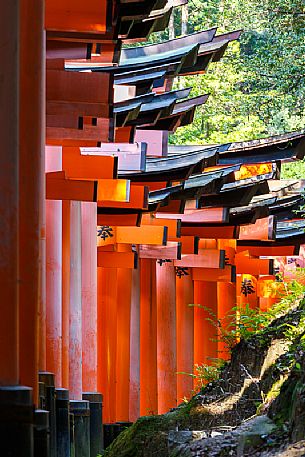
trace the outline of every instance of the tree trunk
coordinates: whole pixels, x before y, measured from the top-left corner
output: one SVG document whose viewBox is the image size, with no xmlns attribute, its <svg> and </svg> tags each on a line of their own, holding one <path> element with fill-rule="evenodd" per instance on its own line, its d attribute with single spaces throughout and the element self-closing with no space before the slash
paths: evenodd
<svg viewBox="0 0 305 457">
<path fill-rule="evenodd" d="M 174 10 L 173 8 L 172 13 L 169 22 L 168 28 L 169 32 L 169 39 L 171 40 L 175 38 L 175 34 L 174 19 Z"/>
<path fill-rule="evenodd" d="M 188 4 L 186 4 L 182 6 L 182 15 L 181 28 L 181 32 L 182 36 L 184 36 L 188 34 Z"/>
</svg>

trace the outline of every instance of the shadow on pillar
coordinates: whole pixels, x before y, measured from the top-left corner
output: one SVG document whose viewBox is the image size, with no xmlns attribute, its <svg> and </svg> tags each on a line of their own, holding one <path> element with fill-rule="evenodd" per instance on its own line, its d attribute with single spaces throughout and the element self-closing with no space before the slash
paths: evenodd
<svg viewBox="0 0 305 457">
<path fill-rule="evenodd" d="M 83 400 L 89 401 L 90 413 L 90 457 L 97 457 L 102 451 L 104 447 L 103 444 L 104 440 L 103 439 L 102 411 L 103 403 L 103 398 L 102 394 L 98 393 L 91 392 L 87 392 L 82 395 Z"/>
<path fill-rule="evenodd" d="M 32 389 L 27 387 L 19 386 L 4 386 L 0 388 L 0 430 L 1 456 L 10 457 L 22 456 L 23 457 L 33 457 L 34 453 L 33 436 L 34 411 L 32 395 Z"/>
</svg>

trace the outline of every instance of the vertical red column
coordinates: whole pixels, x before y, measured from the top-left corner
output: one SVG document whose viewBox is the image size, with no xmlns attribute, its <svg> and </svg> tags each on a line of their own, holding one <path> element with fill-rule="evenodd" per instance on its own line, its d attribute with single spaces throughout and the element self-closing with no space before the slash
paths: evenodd
<svg viewBox="0 0 305 457">
<path fill-rule="evenodd" d="M 146 415 L 157 414 L 158 410 L 157 377 L 157 318 L 156 295 L 156 260 L 142 259 L 140 261 L 140 415 Z"/>
<path fill-rule="evenodd" d="M 193 388 L 193 381 L 192 377 L 182 373 L 188 373 L 192 375 L 194 366 L 194 308 L 188 305 L 193 304 L 194 300 L 193 282 L 191 276 L 187 276 L 177 277 L 176 282 L 177 306 L 177 373 L 177 392 L 178 404 L 182 401 L 183 398 L 190 398 Z"/>
<path fill-rule="evenodd" d="M 222 331 L 219 332 L 219 338 L 220 340 L 218 344 L 219 357 L 224 359 L 228 359 L 230 357 L 228 343 L 225 342 L 224 335 L 226 334 L 226 330 L 232 329 L 232 323 L 236 322 L 236 312 L 234 312 L 233 308 L 236 308 L 236 283 L 218 282 L 217 286 L 218 304 L 218 318 L 221 322 Z"/>
<path fill-rule="evenodd" d="M 1 3 L 0 26 L 0 134 L 1 141 L 0 160 L 0 178 L 1 188 L 0 211 L 0 276 L 1 298 L 0 341 L 0 421 L 1 455 L 22 455 L 26 457 L 33 457 L 33 410 L 32 389 L 28 387 L 18 386 L 19 380 L 19 299 L 18 292 L 19 284 L 18 259 L 20 230 L 19 229 L 19 192 L 18 171 L 23 172 L 19 169 L 20 149 L 20 126 L 21 108 L 26 111 L 27 107 L 20 107 L 20 44 L 21 40 L 20 31 L 20 23 L 23 19 L 20 0 Z M 26 303 L 30 313 L 26 318 L 28 324 L 32 326 L 32 320 L 37 318 L 34 313 L 37 308 L 37 295 L 36 304 Z M 22 373 L 31 384 L 36 383 L 33 373 L 33 364 L 27 371 Z M 32 336 L 31 341 L 27 342 L 29 350 L 34 352 L 36 357 L 36 342 Z M 34 195 L 22 195 L 22 198 L 31 198 L 36 199 Z M 28 71 L 32 74 L 32 67 L 27 67 Z M 34 161 L 38 158 L 33 150 Z M 34 20 L 36 11 L 31 15 Z M 35 226 L 40 224 L 35 220 Z M 22 414 L 15 413 L 22 410 Z M 28 241 L 23 239 L 24 244 Z M 37 281 L 35 287 L 37 292 Z"/>
<path fill-rule="evenodd" d="M 97 224 L 97 207 L 96 203 L 84 202 L 82 204 L 82 339 L 83 343 L 82 354 L 82 362 L 83 391 L 88 392 L 96 392 L 97 388 L 97 240 L 97 232 L 96 228 Z"/>
<path fill-rule="evenodd" d="M 38 361 L 39 371 L 46 371 L 46 296 L 46 194 L 45 163 L 46 153 L 44 147 L 42 154 L 41 164 L 42 172 L 40 178 L 40 280 L 39 303 L 39 356 Z M 46 97 L 42 97 L 41 101 L 42 105 L 42 113 L 46 113 Z M 43 89 L 45 92 L 46 83 L 45 64 L 43 67 Z M 44 56 L 45 55 L 46 45 L 46 34 L 44 30 L 43 41 Z M 45 142 L 45 119 L 44 117 L 43 134 L 43 139 Z M 43 7 L 44 3 L 42 3 Z"/>
<path fill-rule="evenodd" d="M 81 288 L 81 202 L 77 201 L 71 201 L 70 214 L 70 306 L 69 345 L 69 386 L 71 399 L 78 400 L 82 400 L 82 311 Z"/>
<path fill-rule="evenodd" d="M 70 215 L 71 201 L 63 201 L 62 206 L 62 386 L 67 389 L 69 389 L 69 338 L 70 316 Z"/>
<path fill-rule="evenodd" d="M 131 298 L 132 276 L 132 269 L 118 268 L 117 271 L 117 326 L 117 344 L 116 367 L 116 421 L 129 421 L 129 396 L 130 374 L 130 342 L 131 332 L 130 328 L 131 318 Z"/>
<path fill-rule="evenodd" d="M 259 308 L 261 312 L 266 312 L 275 304 L 279 301 L 284 288 L 283 283 L 276 282 L 273 275 L 263 276 L 258 277 L 257 284 L 257 294 L 259 302 Z"/>
<path fill-rule="evenodd" d="M 129 403 L 129 420 L 133 422 L 139 417 L 140 413 L 140 269 L 139 268 L 132 270 L 131 308 L 131 319 L 130 352 L 130 380 Z"/>
<path fill-rule="evenodd" d="M 0 176 L 1 188 L 0 211 L 1 222 L 0 227 L 0 281 L 2 300 L 0 327 L 0 382 L 1 386 L 10 385 L 17 385 L 19 380 L 18 351 L 18 244 L 19 233 L 18 220 L 18 202 L 19 198 L 18 189 L 19 143 L 19 51 L 19 26 L 20 4 L 16 2 L 4 2 L 0 17 L 0 58 L 2 63 L 0 69 L 1 92 L 0 105 L 0 132 L 1 140 L 0 163 Z"/>
<path fill-rule="evenodd" d="M 158 374 L 158 413 L 161 414 L 166 412 L 177 404 L 177 388 L 176 373 L 177 369 L 176 358 L 176 282 L 175 269 L 172 262 L 167 262 L 161 265 L 157 262 L 156 267 L 157 305 L 157 352 Z"/>
<path fill-rule="evenodd" d="M 198 281 L 194 281 L 194 304 L 199 306 L 194 307 L 194 365 L 211 364 L 211 359 L 217 358 L 218 354 L 217 333 L 216 321 L 217 319 L 217 282 Z M 215 325 L 211 322 L 207 319 L 215 320 Z"/>
<path fill-rule="evenodd" d="M 248 305 L 253 309 L 259 308 L 259 300 L 257 296 L 257 277 L 249 274 L 242 274 L 237 282 L 237 293 L 240 297 L 240 306 L 244 307 Z"/>
<path fill-rule="evenodd" d="M 38 363 L 39 371 L 46 371 L 46 197 L 46 192 L 45 173 L 43 173 L 41 177 L 41 188 L 40 211 L 40 279 L 39 302 L 39 321 L 38 325 L 39 331 L 39 346 Z M 45 151 L 43 151 L 44 157 L 42 164 L 43 171 L 45 168 Z"/>
<path fill-rule="evenodd" d="M 61 387 L 62 381 L 62 201 L 48 200 L 46 202 L 46 288 L 47 292 L 46 301 L 46 313 L 47 317 L 46 334 L 46 366 L 47 370 L 55 374 L 55 378 L 56 386 Z M 46 146 L 46 171 L 57 171 L 62 169 L 62 147 Z"/>
<path fill-rule="evenodd" d="M 264 312 L 268 311 L 271 307 L 279 301 L 279 299 L 277 298 L 270 298 L 260 297 L 259 299 L 259 303 L 260 311 Z"/>
<path fill-rule="evenodd" d="M 45 91 L 44 68 L 44 4 L 39 0 L 21 0 L 20 43 L 20 150 L 19 175 L 19 293 L 19 303 L 20 317 L 19 324 L 20 346 L 20 382 L 33 388 L 34 402 L 38 404 L 38 328 L 40 265 L 40 233 L 41 224 L 40 215 L 42 194 L 41 190 L 42 178 L 44 174 L 44 103 Z M 9 110 L 7 106 L 5 110 L 6 114 Z"/>
<path fill-rule="evenodd" d="M 116 268 L 103 268 L 99 267 L 98 270 L 98 391 L 104 395 L 104 407 L 103 412 L 104 418 L 104 422 L 116 422 L 116 365 L 117 343 L 117 291 L 118 281 Z"/>
</svg>

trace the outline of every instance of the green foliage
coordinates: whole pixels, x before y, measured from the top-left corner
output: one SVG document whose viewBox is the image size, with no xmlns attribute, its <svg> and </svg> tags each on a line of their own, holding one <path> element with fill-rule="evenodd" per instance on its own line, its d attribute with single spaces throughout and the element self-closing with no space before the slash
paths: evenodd
<svg viewBox="0 0 305 457">
<path fill-rule="evenodd" d="M 210 308 L 197 304 L 188 306 L 195 306 L 204 309 L 207 313 L 209 317 L 205 318 L 215 327 L 215 340 L 225 343 L 226 347 L 230 350 L 235 346 L 240 339 L 246 340 L 256 334 L 264 330 L 272 321 L 281 316 L 288 313 L 296 303 L 297 300 L 305 295 L 305 286 L 301 282 L 295 281 L 284 283 L 284 290 L 281 299 L 266 311 L 261 311 L 251 308 L 249 304 L 241 306 L 234 307 L 224 316 L 219 319 Z M 296 325 L 290 324 L 285 327 L 285 336 L 288 340 L 292 340 L 298 335 L 305 333 L 305 314 Z M 305 273 L 304 269 L 299 269 L 299 280 L 304 279 Z"/>
<path fill-rule="evenodd" d="M 188 34 L 217 26 L 218 34 L 236 30 L 243 30 L 240 40 L 230 44 L 220 62 L 211 64 L 206 74 L 179 78 L 175 84 L 179 87 L 192 87 L 191 97 L 206 93 L 210 94 L 208 101 L 204 106 L 196 110 L 194 121 L 191 125 L 180 128 L 169 138 L 172 144 L 210 144 L 249 140 L 304 129 L 305 115 L 305 5 L 303 0 L 189 0 Z M 282 177 L 299 179 L 305 177 L 305 163 L 292 163 L 283 166 Z M 175 36 L 181 36 L 181 9 L 176 7 L 174 15 Z M 163 32 L 152 34 L 148 42 L 160 42 L 169 38 L 168 29 Z"/>
<path fill-rule="evenodd" d="M 299 299 L 305 296 L 305 285 L 295 280 L 284 284 L 284 291 L 280 300 L 267 311 L 260 311 L 253 309 L 247 304 L 241 307 L 233 307 L 224 317 L 218 318 L 210 308 L 197 304 L 190 304 L 191 307 L 198 307 L 204 309 L 209 317 L 205 319 L 215 327 L 215 340 L 223 342 L 230 352 L 241 339 L 246 340 L 256 335 L 264 336 L 265 332 L 268 331 L 269 325 L 276 319 L 287 314 L 296 306 Z M 218 379 L 225 362 L 221 357 L 216 359 L 211 359 L 209 364 L 194 365 L 194 373 L 190 373 L 180 372 L 179 374 L 190 376 L 195 379 L 195 386 L 193 394 L 204 387 L 205 385 Z M 305 352 L 305 315 L 303 312 L 300 318 L 295 324 L 293 322 L 284 324 L 283 335 L 287 341 L 293 342 L 298 339 L 298 344 Z M 284 369 L 280 367 L 281 360 L 278 361 L 278 370 L 287 371 L 287 366 L 295 366 L 296 369 L 300 369 L 299 365 L 295 360 L 294 353 L 292 350 L 289 357 L 287 356 L 284 362 Z M 275 383 L 272 395 L 278 394 L 284 379 L 281 379 L 281 382 Z M 304 269 L 299 270 L 300 279 L 304 279 L 305 273 Z"/>
<path fill-rule="evenodd" d="M 194 373 L 180 372 L 176 373 L 179 374 L 184 375 L 192 377 L 195 381 L 194 391 L 190 393 L 193 394 L 192 395 L 202 389 L 205 385 L 218 379 L 220 373 L 225 363 L 224 359 L 219 358 L 211 359 L 209 364 L 195 364 L 194 369 Z"/>
<path fill-rule="evenodd" d="M 169 140 L 174 143 L 218 143 L 245 140 L 267 136 L 304 128 L 305 113 L 304 106 L 305 72 L 305 10 L 304 1 L 298 0 L 189 0 L 189 33 L 218 25 L 218 33 L 239 29 L 244 30 L 239 42 L 231 43 L 221 61 L 211 65 L 206 75 L 202 75 L 180 78 L 179 86 L 193 86 L 192 96 L 209 92 L 210 97 L 206 105 L 198 110 L 192 125 L 178 130 Z M 283 177 L 304 177 L 304 164 L 296 166 L 292 165 L 285 166 Z M 176 12 L 175 28 L 176 36 L 180 34 L 179 16 Z"/>
<path fill-rule="evenodd" d="M 251 308 L 249 304 L 246 304 L 241 307 L 233 307 L 224 317 L 218 318 L 211 309 L 200 305 L 194 305 L 204 309 L 210 317 L 206 318 L 211 324 L 215 326 L 216 332 L 215 339 L 224 343 L 230 351 L 237 343 L 241 339 L 247 339 L 268 325 L 271 320 L 271 312 L 259 312 L 255 309 Z"/>
<path fill-rule="evenodd" d="M 281 176 L 282 179 L 304 179 L 305 177 L 305 162 L 303 161 L 298 161 L 300 162 L 295 162 L 282 165 Z"/>
</svg>

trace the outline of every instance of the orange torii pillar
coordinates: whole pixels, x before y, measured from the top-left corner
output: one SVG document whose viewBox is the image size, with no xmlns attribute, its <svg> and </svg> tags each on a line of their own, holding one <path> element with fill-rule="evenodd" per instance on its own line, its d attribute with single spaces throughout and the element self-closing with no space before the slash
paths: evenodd
<svg viewBox="0 0 305 457">
<path fill-rule="evenodd" d="M 38 344 L 39 348 L 38 359 L 38 365 L 39 371 L 46 371 L 46 301 L 46 188 L 45 173 L 42 174 L 41 181 L 41 188 L 40 211 L 40 279 L 39 302 L 39 319 L 38 328 L 39 340 Z M 45 169 L 45 153 L 42 165 Z"/>
<path fill-rule="evenodd" d="M 194 294 L 192 276 L 189 274 L 176 278 L 176 291 L 177 333 L 177 394 L 178 404 L 185 398 L 190 398 L 193 388 L 193 380 L 191 376 L 183 373 L 193 374 L 194 364 L 194 309 L 192 305 L 194 301 Z"/>
<path fill-rule="evenodd" d="M 117 344 L 117 292 L 118 280 L 116 268 L 110 268 L 98 267 L 98 331 L 97 335 L 98 339 L 98 391 L 102 393 L 104 397 L 103 408 L 104 423 L 116 422 L 116 366 Z"/>
<path fill-rule="evenodd" d="M 231 309 L 236 308 L 237 303 L 236 294 L 236 282 L 218 282 L 217 285 L 218 317 L 221 321 L 221 325 L 225 333 L 227 328 L 232 329 L 231 325 L 236 322 L 236 313 Z M 234 264 L 236 251 L 236 239 L 219 239 L 217 242 L 218 248 L 226 250 L 226 258 L 229 264 Z M 219 342 L 218 344 L 219 358 L 228 359 L 230 356 L 228 345 L 224 342 L 221 329 L 219 331 Z"/>
<path fill-rule="evenodd" d="M 214 359 L 218 357 L 217 328 L 215 322 L 215 325 L 207 319 L 217 320 L 218 311 L 217 308 L 217 282 L 198 281 L 194 281 L 194 350 L 194 365 L 211 364 L 211 359 Z"/>
<path fill-rule="evenodd" d="M 82 276 L 81 265 L 82 267 L 81 219 L 81 202 L 77 201 L 71 201 L 70 214 L 70 306 L 69 345 L 69 387 L 71 399 L 82 400 L 82 291 L 81 286 Z"/>
<path fill-rule="evenodd" d="M 260 311 L 265 312 L 269 310 L 273 305 L 279 302 L 279 298 L 264 297 L 260 297 L 259 299 L 259 303 Z"/>
<path fill-rule="evenodd" d="M 157 311 L 157 357 L 158 371 L 157 375 L 158 395 L 158 413 L 161 414 L 166 412 L 177 404 L 177 382 L 176 373 L 177 369 L 176 356 L 176 280 L 175 269 L 172 261 L 160 264 L 161 260 L 156 266 Z"/>
<path fill-rule="evenodd" d="M 222 282 L 218 282 L 217 285 L 218 307 L 218 318 L 221 319 L 221 323 L 224 333 L 226 332 L 226 328 L 232 329 L 232 320 L 236 321 L 236 311 L 234 314 L 233 308 L 236 308 L 236 283 Z M 218 357 L 224 359 L 228 359 L 230 355 L 228 346 L 223 339 L 222 333 L 220 330 L 219 335 L 218 351 L 219 353 Z"/>
<path fill-rule="evenodd" d="M 70 217 L 71 201 L 62 201 L 62 387 L 68 389 L 69 389 L 69 338 L 70 316 Z"/>
<path fill-rule="evenodd" d="M 19 298 L 20 374 L 20 383 L 33 388 L 34 403 L 38 405 L 38 322 L 42 275 L 40 269 L 41 258 L 40 254 L 41 220 L 40 214 L 43 206 L 45 204 L 42 192 L 42 184 L 44 177 L 44 100 L 45 96 L 44 47 L 44 12 L 43 3 L 39 0 L 26 0 L 21 2 L 20 41 L 20 131 L 19 196 Z M 1 107 L 7 116 L 8 107 Z M 7 198 L 2 194 L 2 198 Z"/>
<path fill-rule="evenodd" d="M 143 416 L 158 414 L 157 370 L 157 316 L 156 293 L 156 260 L 152 259 L 140 259 L 140 415 Z"/>
<path fill-rule="evenodd" d="M 249 274 L 244 274 L 240 275 L 237 275 L 237 283 L 236 285 L 237 289 L 236 294 L 237 292 L 237 304 L 243 308 L 248 305 L 252 309 L 259 308 L 259 300 L 257 294 L 257 277 Z"/>
<path fill-rule="evenodd" d="M 129 421 L 134 422 L 140 415 L 140 272 L 139 267 L 132 270 L 131 306 L 131 311 L 130 346 L 130 370 L 129 405 Z"/>
<path fill-rule="evenodd" d="M 1 193 L 0 210 L 1 224 L 0 275 L 2 299 L 0 326 L 1 343 L 0 348 L 0 382 L 1 386 L 9 385 L 14 386 L 18 384 L 19 380 L 18 351 L 18 251 L 19 228 L 18 223 L 19 196 L 18 191 L 19 145 L 19 134 L 18 130 L 19 124 L 19 96 L 18 87 L 19 55 L 17 51 L 19 47 L 19 32 L 18 28 L 20 9 L 20 4 L 16 2 L 6 2 L 3 6 L 0 17 L 0 55 L 2 64 L 0 70 L 1 87 L 0 110 L 1 148 L 0 162 Z"/>
<path fill-rule="evenodd" d="M 117 334 L 116 378 L 116 421 L 129 421 L 129 400 L 130 366 L 130 340 L 131 334 L 130 330 L 131 320 L 131 299 L 132 277 L 132 270 L 127 268 L 117 268 L 117 332 L 112 336 L 115 338 Z"/>
<path fill-rule="evenodd" d="M 97 230 L 97 207 L 96 203 L 84 202 L 82 204 L 82 296 L 82 366 L 83 392 L 96 392 L 97 388 L 97 250 L 96 246 Z"/>
<path fill-rule="evenodd" d="M 0 132 L 1 142 L 0 165 L 1 198 L 0 205 L 1 231 L 0 246 L 0 273 L 1 295 L 2 300 L 0 326 L 0 423 L 1 455 L 22 455 L 26 457 L 33 457 L 32 425 L 33 421 L 32 388 L 18 387 L 19 379 L 19 359 L 18 310 L 18 240 L 19 231 L 18 222 L 19 203 L 18 180 L 19 158 L 19 123 L 20 115 L 19 78 L 20 60 L 19 56 L 20 40 L 19 19 L 23 19 L 21 15 L 21 2 L 4 2 L 1 6 L 0 25 L 0 57 L 1 61 L 0 74 L 1 87 L 0 106 Z M 29 322 L 36 317 L 31 314 L 26 317 Z M 36 198 L 33 196 L 22 195 L 23 198 Z M 37 151 L 32 151 L 36 160 Z M 32 68 L 27 69 L 32 75 Z M 36 15 L 34 10 L 33 15 L 35 21 Z"/>
<path fill-rule="evenodd" d="M 259 297 L 259 301 L 260 311 L 268 311 L 268 309 L 280 300 L 281 296 L 285 290 L 285 285 L 281 282 L 277 282 L 274 275 L 267 275 L 263 276 L 260 276 L 257 282 L 257 296 Z"/>
<path fill-rule="evenodd" d="M 46 366 L 47 370 L 55 374 L 56 387 L 61 387 L 62 383 L 62 201 L 46 200 L 46 289 L 47 293 L 46 300 L 47 314 L 46 337 Z M 62 170 L 62 147 L 46 146 L 46 172 Z"/>
</svg>

